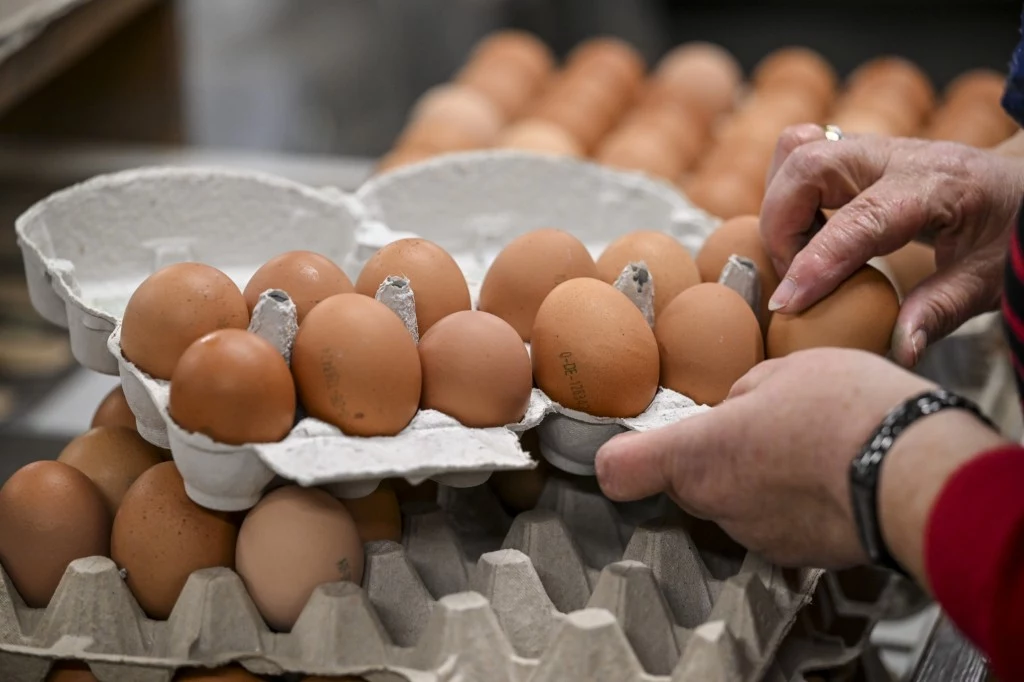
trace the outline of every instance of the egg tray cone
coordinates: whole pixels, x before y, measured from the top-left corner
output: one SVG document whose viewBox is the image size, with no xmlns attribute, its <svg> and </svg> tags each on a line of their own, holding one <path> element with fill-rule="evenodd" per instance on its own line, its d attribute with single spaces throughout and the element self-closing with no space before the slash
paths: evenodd
<svg viewBox="0 0 1024 682">
<path fill-rule="evenodd" d="M 238 576 L 228 568 L 205 569 L 192 574 L 167 622 L 145 618 L 111 560 L 97 556 L 73 561 L 47 609 L 27 609 L 4 572 L 0 577 L 0 679 L 12 682 L 41 682 L 53 659 L 86 659 L 101 682 L 168 682 L 178 667 L 219 665 L 236 660 L 256 674 L 378 674 L 370 680 L 485 680 L 497 682 L 532 682 L 693 680 L 731 682 L 796 679 L 808 659 L 820 664 L 821 650 L 793 645 L 792 625 L 807 622 L 819 629 L 799 629 L 801 638 L 815 640 L 835 615 L 830 579 L 817 570 L 783 570 L 733 545 L 713 526 L 683 516 L 664 498 L 633 505 L 614 505 L 585 483 L 553 477 L 548 481 L 536 509 L 510 517 L 487 486 L 468 489 L 441 488 L 440 504 L 405 509 L 403 542 L 368 542 L 363 585 L 337 582 L 317 587 L 291 633 L 273 633 L 265 626 Z M 840 604 L 840 610 L 875 613 L 877 593 L 860 591 Z M 809 620 L 801 615 L 814 594 L 822 614 Z M 856 642 L 846 641 L 845 656 L 856 650 Z M 781 646 L 789 658 L 774 661 Z"/>
</svg>

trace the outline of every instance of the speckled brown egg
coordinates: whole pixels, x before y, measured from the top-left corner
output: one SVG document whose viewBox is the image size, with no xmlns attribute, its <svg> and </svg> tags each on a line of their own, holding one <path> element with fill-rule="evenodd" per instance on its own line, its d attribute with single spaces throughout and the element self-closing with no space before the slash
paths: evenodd
<svg viewBox="0 0 1024 682">
<path fill-rule="evenodd" d="M 346 274 L 334 262 L 319 254 L 308 251 L 292 251 L 275 256 L 258 269 L 250 279 L 243 292 L 248 309 L 251 315 L 262 293 L 271 289 L 279 289 L 285 291 L 296 305 L 297 318 L 300 323 L 313 306 L 331 295 L 354 292 L 354 286 Z"/>
<path fill-rule="evenodd" d="M 128 489 L 143 472 L 164 461 L 163 450 L 149 443 L 133 430 L 120 427 L 96 427 L 73 439 L 61 452 L 57 460 L 75 468 L 83 473 L 93 482 L 104 498 L 112 520 Z"/>
<path fill-rule="evenodd" d="M 554 123 L 538 119 L 525 119 L 505 129 L 498 138 L 495 144 L 497 148 L 513 149 L 560 156 L 579 157 L 584 156 L 584 151 L 580 143 L 565 130 Z"/>
<path fill-rule="evenodd" d="M 700 283 L 700 275 L 693 258 L 685 247 L 676 238 L 662 232 L 646 230 L 633 232 L 622 236 L 607 246 L 597 261 L 597 266 L 600 279 L 613 285 L 626 266 L 631 263 L 644 262 L 653 278 L 655 312 L 657 316 L 679 293 L 690 287 Z"/>
<path fill-rule="evenodd" d="M 687 196 L 699 207 L 711 214 L 723 219 L 727 219 L 739 216 L 759 213 L 764 193 L 760 186 L 764 183 L 741 172 L 724 170 L 715 172 L 702 172 L 687 186 Z"/>
<path fill-rule="evenodd" d="M 133 430 L 137 428 L 135 416 L 128 404 L 120 383 L 112 389 L 103 399 L 97 408 L 92 419 L 90 427 L 93 428 L 103 426 L 119 426 Z"/>
<path fill-rule="evenodd" d="M 111 516 L 102 494 L 88 477 L 77 469 L 62 462 L 46 460 L 31 463 L 17 470 L 0 489 L 0 562 L 23 600 L 30 608 L 42 608 L 47 606 L 68 566 L 74 560 L 91 556 L 108 556 L 110 549 Z"/>
<path fill-rule="evenodd" d="M 559 404 L 584 413 L 605 417 L 633 417 L 644 411 L 654 398 L 658 385 L 659 359 L 655 338 L 642 313 L 626 296 L 607 283 L 592 278 L 579 278 L 564 282 L 553 289 L 538 309 L 532 333 L 531 350 L 534 377 L 538 387 Z"/>
<path fill-rule="evenodd" d="M 225 328 L 245 329 L 250 322 L 244 296 L 231 279 L 215 268 L 201 263 L 179 263 L 162 268 L 148 277 L 136 290 L 127 303 L 121 326 L 121 350 L 126 359 L 154 378 L 169 380 L 178 360 L 191 343 L 209 332 Z"/>
<path fill-rule="evenodd" d="M 686 100 L 699 109 L 706 120 L 711 120 L 731 110 L 735 105 L 742 78 L 742 69 L 734 56 L 721 46 L 705 42 L 690 42 L 679 46 L 668 52 L 658 64 L 652 77 L 681 92 Z"/>
<path fill-rule="evenodd" d="M 621 170 L 638 171 L 671 182 L 677 181 L 687 166 L 682 155 L 672 143 L 672 139 L 659 128 L 641 125 L 630 125 L 617 130 L 606 138 L 595 153 L 595 160 L 599 163 Z"/>
<path fill-rule="evenodd" d="M 859 349 L 883 355 L 888 353 L 900 306 L 897 292 L 886 276 L 871 266 L 864 266 L 844 282 L 830 295 L 799 314 L 773 313 L 766 337 L 766 355 L 770 358 L 781 357 L 800 350 L 818 347 L 838 347 Z"/>
<path fill-rule="evenodd" d="M 703 282 L 718 282 L 729 257 L 734 255 L 749 259 L 756 265 L 761 285 L 761 298 L 759 318 L 765 330 L 769 319 L 768 301 L 780 282 L 777 272 L 761 240 L 758 215 L 744 215 L 723 222 L 709 235 L 697 256 L 696 264 Z"/>
<path fill-rule="evenodd" d="M 111 559 L 125 571 L 127 585 L 149 618 L 163 620 L 168 617 L 190 574 L 199 569 L 217 567 L 234 568 L 235 542 L 238 529 L 227 514 L 206 509 L 193 502 L 186 493 L 183 480 L 173 462 L 164 462 L 148 469 L 138 478 L 125 495 L 115 518 L 111 535 Z"/>
<path fill-rule="evenodd" d="M 598 276 L 596 264 L 584 244 L 576 237 L 566 232 L 550 228 L 541 228 L 516 237 L 500 252 L 490 267 L 481 285 L 478 309 L 496 315 L 511 325 L 524 341 L 529 341 L 537 311 L 547 295 L 559 284 L 573 278 Z"/>
<path fill-rule="evenodd" d="M 97 682 L 97 679 L 87 664 L 80 661 L 57 661 L 50 670 L 46 678 L 46 682 Z"/>
<path fill-rule="evenodd" d="M 470 310 L 458 312 L 443 318 L 422 337 L 418 347 L 423 375 L 422 408 L 437 410 L 454 418 L 465 426 L 476 428 L 498 427 L 519 422 L 526 412 L 532 391 L 532 378 L 530 357 L 518 332 L 508 323 L 491 313 Z"/>
<path fill-rule="evenodd" d="M 364 436 L 394 435 L 404 429 L 416 414 L 421 395 L 421 370 L 416 343 L 397 315 L 385 305 L 370 297 L 357 294 L 341 294 L 323 301 L 310 312 L 300 327 L 293 346 L 291 366 L 301 403 L 310 415 L 336 426 L 349 435 Z"/>
<path fill-rule="evenodd" d="M 468 285 L 462 272 L 455 260 L 443 249 L 435 243 L 419 238 L 407 238 L 392 242 L 378 250 L 363 267 L 355 286 L 357 293 L 374 298 L 382 282 L 389 276 L 400 276 L 407 279 L 414 295 L 419 334 L 423 335 L 432 325 L 445 316 L 458 311 L 471 309 L 471 303 Z"/>
<path fill-rule="evenodd" d="M 358 585 L 362 580 L 364 564 L 363 546 L 354 520 L 344 504 L 321 489 L 288 485 L 268 493 L 247 514 L 238 535 L 237 550 L 237 570 L 261 615 L 270 627 L 279 631 L 291 630 L 316 587 L 322 584 L 347 580 Z"/>
<path fill-rule="evenodd" d="M 217 668 L 190 668 L 180 669 L 174 677 L 174 682 L 261 682 L 261 678 L 256 676 L 238 665 L 231 665 Z"/>
<path fill-rule="evenodd" d="M 792 46 L 778 49 L 768 55 L 758 63 L 754 70 L 752 79 L 756 88 L 765 90 L 778 88 L 789 89 L 805 89 L 813 93 L 826 106 L 833 100 L 838 81 L 838 77 L 830 63 L 814 50 L 804 47 Z"/>
<path fill-rule="evenodd" d="M 380 486 L 373 492 L 363 497 L 342 500 L 354 520 L 360 539 L 364 544 L 372 541 L 387 540 L 401 543 L 402 535 L 402 519 L 397 496 L 390 487 Z"/>
<path fill-rule="evenodd" d="M 168 409 L 171 416 L 180 427 L 190 432 L 203 434 L 220 443 L 235 445 L 281 441 L 293 427 L 296 409 L 295 386 L 288 364 L 278 350 L 268 341 L 250 331 L 231 329 L 214 331 L 194 342 L 181 357 L 171 380 Z"/>
<path fill-rule="evenodd" d="M 699 404 L 715 405 L 724 400 L 733 384 L 764 358 L 763 336 L 754 312 L 740 295 L 728 287 L 715 283 L 703 283 L 686 290 L 674 299 L 657 319 L 654 331 L 660 355 L 660 381 L 662 385 L 689 397 Z"/>
</svg>

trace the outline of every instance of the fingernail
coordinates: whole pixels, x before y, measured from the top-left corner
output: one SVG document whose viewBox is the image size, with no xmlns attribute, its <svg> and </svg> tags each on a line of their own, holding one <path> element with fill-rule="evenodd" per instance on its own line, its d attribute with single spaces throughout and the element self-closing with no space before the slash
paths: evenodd
<svg viewBox="0 0 1024 682">
<path fill-rule="evenodd" d="M 920 329 L 911 334 L 911 343 L 913 351 L 913 359 L 915 365 L 921 358 L 921 356 L 927 345 L 927 335 L 924 329 Z"/>
<path fill-rule="evenodd" d="M 599 448 L 597 455 L 602 457 L 602 453 L 606 456 L 610 455 L 613 456 L 626 445 L 628 440 L 641 434 L 636 431 L 626 431 L 611 438 Z"/>
<path fill-rule="evenodd" d="M 784 278 L 772 295 L 768 306 L 769 310 L 773 312 L 781 309 L 787 306 L 797 291 L 797 285 L 791 278 Z"/>
</svg>

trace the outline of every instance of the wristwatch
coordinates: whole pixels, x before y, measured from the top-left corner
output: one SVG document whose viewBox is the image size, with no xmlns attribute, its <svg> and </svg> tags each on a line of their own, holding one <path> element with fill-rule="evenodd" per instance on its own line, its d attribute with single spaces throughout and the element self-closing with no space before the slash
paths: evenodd
<svg viewBox="0 0 1024 682">
<path fill-rule="evenodd" d="M 878 506 L 878 486 L 883 460 L 900 434 L 918 420 L 946 409 L 960 409 L 969 411 L 991 428 L 998 431 L 997 427 L 986 417 L 975 403 L 964 397 L 942 389 L 934 389 L 920 394 L 907 400 L 889 412 L 880 426 L 852 462 L 849 473 L 853 512 L 861 542 L 872 563 L 893 570 L 907 577 L 907 572 L 895 559 L 890 552 L 882 534 Z"/>
</svg>

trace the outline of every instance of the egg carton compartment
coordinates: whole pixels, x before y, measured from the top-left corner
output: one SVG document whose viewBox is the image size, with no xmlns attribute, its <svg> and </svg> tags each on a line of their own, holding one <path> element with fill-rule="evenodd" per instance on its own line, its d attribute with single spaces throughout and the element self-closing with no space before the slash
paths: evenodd
<svg viewBox="0 0 1024 682">
<path fill-rule="evenodd" d="M 528 468 L 531 462 L 519 445 L 516 433 L 539 425 L 544 456 L 557 465 L 578 474 L 592 474 L 594 453 L 603 442 L 625 430 L 647 430 L 704 410 L 680 394 L 662 388 L 644 413 L 632 419 L 597 418 L 560 406 L 536 390 L 523 421 L 507 428 L 468 429 L 441 413 L 423 409 L 397 437 L 356 439 L 317 419 L 302 419 L 282 442 L 229 447 L 178 429 L 167 413 L 167 383 L 153 380 L 122 357 L 116 330 L 129 296 L 150 273 L 170 263 L 194 259 L 220 268 L 242 288 L 261 263 L 286 250 L 306 249 L 322 253 L 343 267 L 353 280 L 367 258 L 389 241 L 417 233 L 450 251 L 462 267 L 474 298 L 487 265 L 508 240 L 538 227 L 557 226 L 578 236 L 595 255 L 612 239 L 640 228 L 667 231 L 694 252 L 716 223 L 671 187 L 637 174 L 616 172 L 585 162 L 512 152 L 488 151 L 449 156 L 378 176 L 352 196 L 336 190 L 318 190 L 261 174 L 211 169 L 153 168 L 102 176 L 54 194 L 22 214 L 16 225 L 34 305 L 48 320 L 67 325 L 78 361 L 98 371 L 120 374 L 127 398 L 145 439 L 173 451 L 195 501 L 215 509 L 238 510 L 250 507 L 274 475 L 306 485 L 330 485 L 337 496 L 352 497 L 367 494 L 384 477 L 433 478 L 448 485 L 465 486 L 482 483 L 494 470 Z"/>
<path fill-rule="evenodd" d="M 684 516 L 661 497 L 636 505 L 615 505 L 592 490 L 592 481 L 554 475 L 546 482 L 535 509 L 512 516 L 487 486 L 465 489 L 442 488 L 437 504 L 406 505 L 402 543 L 379 541 L 366 544 L 366 565 L 362 585 L 340 582 L 317 587 L 291 633 L 272 633 L 261 620 L 239 577 L 231 569 L 206 569 L 192 574 L 167 622 L 146 619 L 111 560 L 96 556 L 73 562 L 47 608 L 27 609 L 4 573 L 0 575 L 0 669 L 11 682 L 40 682 L 54 658 L 87 660 L 101 682 L 168 681 L 177 667 L 222 665 L 235 660 L 256 674 L 395 674 L 410 680 L 493 680 L 497 682 L 702 680 L 730 682 L 788 679 L 774 660 L 779 646 L 820 583 L 818 570 L 783 570 L 731 543 L 717 527 Z"/>
</svg>

